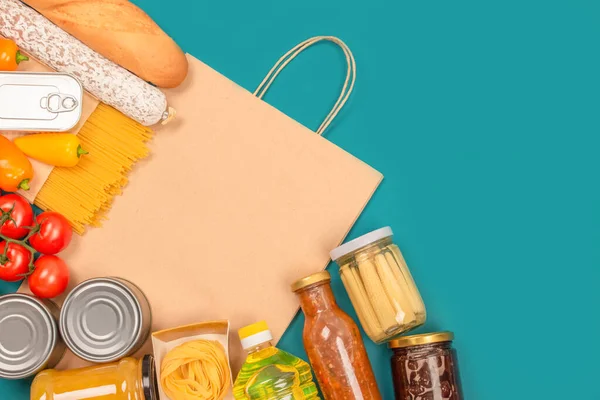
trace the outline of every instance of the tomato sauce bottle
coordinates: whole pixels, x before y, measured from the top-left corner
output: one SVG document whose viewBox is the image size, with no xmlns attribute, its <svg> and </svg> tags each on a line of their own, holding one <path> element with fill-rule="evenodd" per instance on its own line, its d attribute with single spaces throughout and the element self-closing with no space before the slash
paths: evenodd
<svg viewBox="0 0 600 400">
<path fill-rule="evenodd" d="M 303 334 L 304 345 L 315 374 L 321 388 L 323 396 L 326 400 L 381 400 L 381 396 L 357 325 L 336 303 L 330 284 L 330 274 L 324 271 L 299 280 L 292 285 L 292 289 L 299 297 L 302 309 L 305 315 L 305 324 Z"/>
</svg>

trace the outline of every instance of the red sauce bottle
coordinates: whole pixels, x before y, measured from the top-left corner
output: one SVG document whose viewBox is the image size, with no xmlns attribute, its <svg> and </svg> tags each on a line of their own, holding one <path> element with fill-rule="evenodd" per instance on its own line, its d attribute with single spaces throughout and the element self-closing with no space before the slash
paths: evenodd
<svg viewBox="0 0 600 400">
<path fill-rule="evenodd" d="M 325 271 L 304 278 L 292 284 L 292 289 L 299 297 L 302 309 L 305 315 L 305 324 L 303 334 L 304 345 L 321 389 L 323 396 L 326 400 L 381 400 L 381 396 L 357 325 L 336 303 L 330 284 L 330 274 Z"/>
</svg>

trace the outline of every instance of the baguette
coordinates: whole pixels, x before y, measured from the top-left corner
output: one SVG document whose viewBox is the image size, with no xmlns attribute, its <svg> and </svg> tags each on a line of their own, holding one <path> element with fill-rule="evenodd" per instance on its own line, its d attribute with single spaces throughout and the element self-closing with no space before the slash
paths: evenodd
<svg viewBox="0 0 600 400">
<path fill-rule="evenodd" d="M 100 54 L 143 79 L 157 86 L 167 88 L 175 87 L 182 83 L 187 74 L 188 66 L 185 55 L 175 42 L 142 10 L 127 0 L 22 0 L 27 4 L 38 11 L 55 24 Z"/>
<path fill-rule="evenodd" d="M 166 97 L 160 90 L 95 52 L 79 41 L 18 0 L 0 0 L 0 35 L 11 39 L 22 49 L 47 66 L 55 70 L 68 73 L 76 77 L 87 91 L 99 100 L 115 108 L 124 114 L 146 126 L 150 126 L 168 119 L 168 110 Z"/>
</svg>

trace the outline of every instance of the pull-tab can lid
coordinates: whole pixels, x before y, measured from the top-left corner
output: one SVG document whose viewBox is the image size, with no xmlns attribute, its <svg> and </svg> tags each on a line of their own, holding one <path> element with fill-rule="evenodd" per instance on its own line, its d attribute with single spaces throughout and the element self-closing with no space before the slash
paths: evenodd
<svg viewBox="0 0 600 400">
<path fill-rule="evenodd" d="M 83 87 L 75 77 L 64 73 L 0 72 L 0 130 L 65 132 L 73 128 L 79 121 L 82 115 Z"/>
</svg>

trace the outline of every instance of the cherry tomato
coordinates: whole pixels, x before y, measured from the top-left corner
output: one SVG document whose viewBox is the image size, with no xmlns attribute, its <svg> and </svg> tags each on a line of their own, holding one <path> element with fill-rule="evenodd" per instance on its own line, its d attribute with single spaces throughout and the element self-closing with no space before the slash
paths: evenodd
<svg viewBox="0 0 600 400">
<path fill-rule="evenodd" d="M 32 257 L 31 252 L 20 244 L 12 243 L 8 243 L 8 249 L 4 257 L 4 253 L 6 246 L 6 242 L 0 242 L 0 279 L 5 281 L 12 282 L 18 281 L 24 278 L 24 274 L 29 273 L 29 265 Z"/>
<path fill-rule="evenodd" d="M 69 271 L 65 262 L 59 257 L 52 255 L 42 255 L 34 264 L 35 270 L 28 278 L 29 287 L 32 293 L 38 297 L 43 298 L 53 298 L 58 296 L 66 290 L 69 282 Z"/>
<path fill-rule="evenodd" d="M 34 214 L 31 206 L 27 200 L 18 194 L 7 194 L 0 197 L 0 209 L 4 212 L 1 218 L 5 220 L 0 229 L 0 234 L 1 234 L 13 239 L 20 239 L 26 236 L 30 231 L 25 227 L 31 227 L 33 223 Z M 8 214 L 10 211 L 10 217 Z"/>
<path fill-rule="evenodd" d="M 38 252 L 51 255 L 59 253 L 68 246 L 72 238 L 72 228 L 66 218 L 58 212 L 44 212 L 37 216 L 36 222 L 40 225 L 39 231 L 30 238 L 29 242 Z"/>
</svg>

